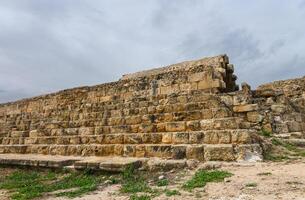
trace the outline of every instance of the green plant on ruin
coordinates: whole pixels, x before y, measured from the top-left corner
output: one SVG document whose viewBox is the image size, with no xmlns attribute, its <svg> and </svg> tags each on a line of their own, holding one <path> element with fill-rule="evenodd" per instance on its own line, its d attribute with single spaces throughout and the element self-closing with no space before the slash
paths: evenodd
<svg viewBox="0 0 305 200">
<path fill-rule="evenodd" d="M 56 194 L 58 196 L 76 197 L 97 189 L 97 187 L 100 182 L 100 177 L 95 175 L 84 172 L 62 173 L 64 172 L 55 173 L 50 171 L 46 173 L 47 172 L 29 172 L 25 170 L 19 170 L 5 177 L 0 183 L 0 189 L 5 189 L 11 191 L 11 198 L 15 200 L 27 200 L 41 197 L 45 193 L 51 192 L 62 191 Z M 73 189 L 74 190 L 67 191 L 63 190 Z"/>
<path fill-rule="evenodd" d="M 273 133 L 272 135 L 272 132 L 268 131 L 263 128 L 262 127 L 261 131 L 257 132 L 259 133 L 259 135 L 266 137 L 272 137 Z"/>
<path fill-rule="evenodd" d="M 187 190 L 191 190 L 198 187 L 203 187 L 209 182 L 219 182 L 224 180 L 224 178 L 229 177 L 233 175 L 232 173 L 226 171 L 214 170 L 211 171 L 207 170 L 201 170 L 197 172 L 196 172 L 192 179 L 186 182 L 183 186 L 183 188 Z"/>
</svg>

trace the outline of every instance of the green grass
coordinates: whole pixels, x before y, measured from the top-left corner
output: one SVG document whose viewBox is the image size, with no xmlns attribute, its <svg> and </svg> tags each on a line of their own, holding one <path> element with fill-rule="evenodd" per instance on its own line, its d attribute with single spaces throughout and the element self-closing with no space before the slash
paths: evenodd
<svg viewBox="0 0 305 200">
<path fill-rule="evenodd" d="M 183 186 L 183 188 L 187 190 L 191 190 L 198 187 L 203 187 L 209 182 L 219 182 L 224 180 L 224 178 L 232 176 L 234 174 L 228 173 L 230 172 L 224 171 L 215 170 L 213 171 L 201 170 L 197 172 L 196 173 L 192 178 L 192 179 L 186 182 Z"/>
<path fill-rule="evenodd" d="M 283 141 L 280 140 L 275 138 L 271 138 L 273 139 L 271 140 L 273 145 L 277 146 L 281 146 L 288 150 L 289 151 L 293 152 L 294 156 L 298 156 L 305 157 L 305 150 L 300 148 L 299 148 L 293 144 Z"/>
<path fill-rule="evenodd" d="M 273 174 L 270 172 L 261 172 L 263 173 L 259 173 L 256 175 L 261 176 L 269 176 Z"/>
<path fill-rule="evenodd" d="M 11 198 L 14 200 L 28 200 L 40 197 L 45 193 L 51 192 L 55 192 L 61 190 L 68 190 L 70 191 L 57 193 L 56 195 L 61 196 L 66 196 L 72 198 L 80 196 L 91 191 L 96 190 L 100 182 L 100 177 L 92 174 L 75 172 L 71 173 L 37 172 L 31 172 L 24 170 L 19 170 L 2 179 L 0 183 L 0 189 L 10 190 L 11 194 Z"/>
<path fill-rule="evenodd" d="M 181 193 L 177 190 L 172 190 L 166 189 L 165 191 L 165 195 L 169 197 L 172 196 L 181 195 Z"/>
<path fill-rule="evenodd" d="M 266 137 L 271 137 L 272 136 L 272 132 L 270 132 L 264 129 L 262 129 L 259 133 L 259 135 Z"/>
<path fill-rule="evenodd" d="M 122 176 L 122 182 L 121 192 L 126 193 L 132 193 L 145 192 L 149 193 L 153 191 L 149 186 L 143 177 L 142 177 L 138 174 L 136 174 L 134 168 L 131 166 L 129 166 L 123 171 Z"/>
<path fill-rule="evenodd" d="M 279 162 L 291 159 L 287 156 L 283 155 L 275 155 L 270 153 L 266 153 L 265 155 L 264 153 L 264 159 L 267 160 L 275 162 Z"/>
<path fill-rule="evenodd" d="M 141 195 L 139 196 L 135 194 L 134 194 L 130 196 L 130 200 L 151 200 L 151 197 L 147 195 Z"/>
<path fill-rule="evenodd" d="M 244 186 L 249 187 L 257 187 L 257 183 L 253 183 L 255 182 L 251 183 L 248 183 Z"/>
<path fill-rule="evenodd" d="M 157 185 L 158 187 L 167 186 L 169 183 L 170 182 L 166 179 L 161 179 L 163 180 L 158 180 Z"/>
</svg>

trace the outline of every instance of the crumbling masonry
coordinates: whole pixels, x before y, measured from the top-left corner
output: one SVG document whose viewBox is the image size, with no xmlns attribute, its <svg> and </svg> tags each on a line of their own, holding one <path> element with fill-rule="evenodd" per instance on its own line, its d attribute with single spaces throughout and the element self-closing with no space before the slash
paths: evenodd
<svg viewBox="0 0 305 200">
<path fill-rule="evenodd" d="M 305 77 L 298 79 L 276 82 L 260 86 L 254 91 L 245 83 L 240 91 L 235 83 L 234 69 L 226 55 L 221 55 L 136 73 L 125 75 L 118 81 L 90 87 L 83 87 L 65 90 L 55 93 L 0 105 L 0 158 L 6 154 L 33 154 L 75 156 L 96 156 L 103 157 L 107 156 L 132 157 L 157 157 L 171 159 L 195 159 L 201 161 L 219 160 L 226 161 L 251 160 L 261 159 L 265 149 L 261 138 L 258 133 L 265 131 L 271 132 L 276 136 L 292 140 L 305 139 Z"/>
</svg>

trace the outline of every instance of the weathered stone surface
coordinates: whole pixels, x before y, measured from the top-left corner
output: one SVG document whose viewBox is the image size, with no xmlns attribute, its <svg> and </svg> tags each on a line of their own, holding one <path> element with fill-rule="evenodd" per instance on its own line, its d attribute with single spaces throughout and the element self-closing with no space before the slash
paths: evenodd
<svg viewBox="0 0 305 200">
<path fill-rule="evenodd" d="M 206 145 L 204 148 L 204 159 L 207 161 L 213 161 L 217 160 L 222 161 L 232 161 L 236 159 L 235 156 L 234 150 L 232 145 Z"/>
<path fill-rule="evenodd" d="M 214 57 L 176 64 L 165 67 L 127 75 L 118 81 L 90 87 L 83 87 L 65 90 L 55 93 L 0 105 L 0 153 L 31 154 L 74 156 L 101 156 L 140 157 L 157 157 L 169 159 L 222 160 L 228 161 L 246 159 L 255 152 L 260 156 L 259 145 L 264 146 L 262 139 L 257 135 L 258 131 L 269 132 L 272 136 L 290 139 L 305 139 L 305 77 L 297 79 L 276 82 L 259 86 L 257 90 L 251 90 L 250 86 L 242 83 L 242 91 L 235 91 L 238 87 L 235 83 L 237 77 L 233 74 L 234 68 L 229 63 L 227 56 L 223 55 Z M 79 166 L 96 169 L 100 166 L 95 162 L 80 163 Z M 36 164 L 42 166 L 48 166 L 46 161 Z M 31 161 L 21 161 L 25 165 Z M 54 167 L 59 164 L 50 162 Z"/>
<path fill-rule="evenodd" d="M 254 111 L 258 109 L 258 105 L 256 104 L 245 104 L 247 105 L 242 105 L 234 106 L 233 108 L 234 112 L 247 112 Z"/>
</svg>

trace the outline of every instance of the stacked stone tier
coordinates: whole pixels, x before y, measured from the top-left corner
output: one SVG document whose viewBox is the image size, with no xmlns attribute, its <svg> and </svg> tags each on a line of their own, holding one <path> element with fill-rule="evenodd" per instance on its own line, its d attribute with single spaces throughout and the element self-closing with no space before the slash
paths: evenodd
<svg viewBox="0 0 305 200">
<path fill-rule="evenodd" d="M 15 153 L 63 155 L 100 156 L 115 156 L 156 157 L 182 159 L 182 158 L 205 160 L 235 160 L 243 156 L 245 149 L 252 151 L 260 148 L 256 130 L 250 129 L 249 123 L 238 117 L 234 117 L 233 111 L 217 95 L 198 92 L 144 97 L 136 97 L 130 100 L 119 100 L 94 104 L 79 104 L 75 110 L 70 104 L 39 112 L 32 113 L 13 114 L 0 118 L 6 122 L 1 125 L 11 132 L 2 132 L 0 139 L 0 153 Z M 228 156 L 221 156 L 224 152 Z M 13 131 L 12 126 L 17 127 Z M 9 121 L 15 122 L 10 125 Z"/>
</svg>

